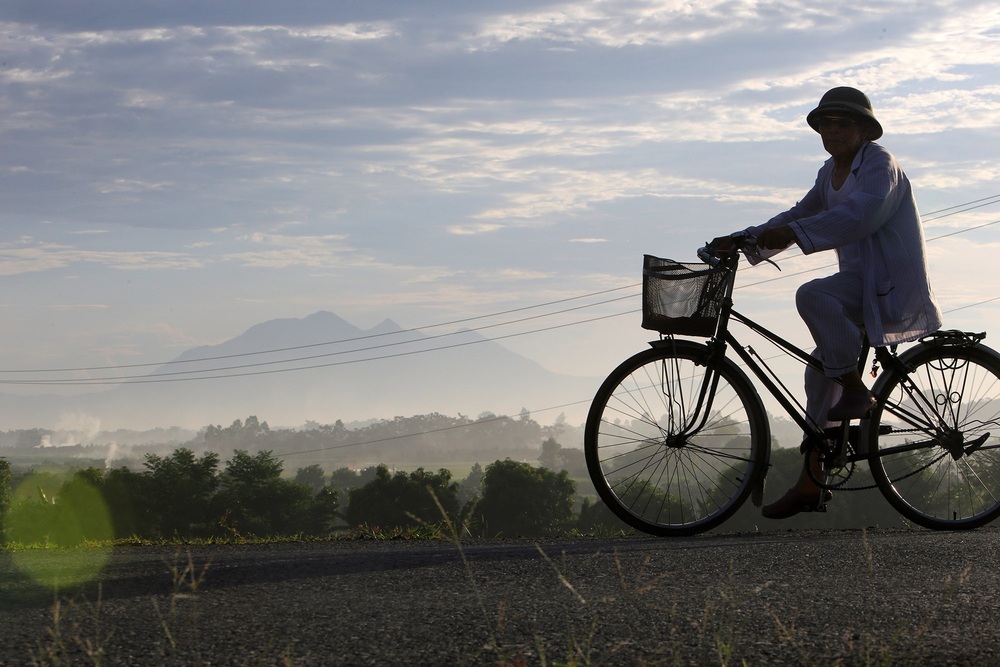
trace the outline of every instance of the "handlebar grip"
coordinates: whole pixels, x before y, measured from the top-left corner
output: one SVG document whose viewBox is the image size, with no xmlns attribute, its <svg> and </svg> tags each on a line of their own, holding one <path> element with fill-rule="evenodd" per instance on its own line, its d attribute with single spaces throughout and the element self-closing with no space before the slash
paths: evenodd
<svg viewBox="0 0 1000 667">
<path fill-rule="evenodd" d="M 697 253 L 698 258 L 703 262 L 713 267 L 717 266 L 721 263 L 721 259 L 715 255 L 715 250 L 711 244 L 707 244 L 698 250 Z"/>
</svg>

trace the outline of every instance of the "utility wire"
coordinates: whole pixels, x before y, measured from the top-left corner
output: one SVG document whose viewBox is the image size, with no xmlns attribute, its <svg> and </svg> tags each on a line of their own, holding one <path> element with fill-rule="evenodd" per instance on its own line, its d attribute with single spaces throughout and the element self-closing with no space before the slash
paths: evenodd
<svg viewBox="0 0 1000 667">
<path fill-rule="evenodd" d="M 129 376 L 121 378 L 45 380 L 12 380 L 0 381 L 0 384 L 43 385 L 93 385 L 116 384 L 151 384 L 169 382 L 189 381 L 266 375 L 348 365 L 365 362 L 403 357 L 430 352 L 452 349 L 550 331 L 594 322 L 621 316 L 634 314 L 634 309 L 629 311 L 594 317 L 583 320 L 519 332 L 436 347 L 402 352 L 372 357 L 323 363 L 286 368 L 252 371 L 244 373 L 228 373 L 195 377 L 172 377 L 184 373 L 138 376 Z M 228 367 L 200 372 L 207 373 L 232 370 Z M 294 359 L 287 362 L 298 361 Z"/>
<path fill-rule="evenodd" d="M 136 383 L 151 383 L 169 381 L 229 378 L 304 370 L 406 356 L 553 330 L 629 314 L 629 312 L 605 316 L 485 339 L 400 353 L 352 360 L 243 373 L 216 373 L 281 364 L 289 364 L 428 341 L 468 333 L 460 331 L 426 337 L 420 340 L 401 341 L 315 355 L 208 369 L 199 369 L 149 375 L 123 375 L 97 378 L 15 379 L 0 379 L 0 384 L 67 385 L 82 385 Z M 640 283 L 538 304 L 416 328 L 311 344 L 169 362 L 106 366 L 25 370 L 0 370 L 7 374 L 30 374 L 83 372 L 198 363 L 301 350 L 416 332 L 527 311 L 637 288 Z M 469 330 L 474 332 L 533 320 L 633 298 L 635 294 L 625 296 L 546 313 L 488 325 Z M 1000 194 L 936 211 L 928 215 L 940 214 L 937 219 L 1000 202 Z M 833 263 L 740 286 L 750 287 L 785 279 L 835 266 Z M 957 230 L 928 239 L 932 241 L 1000 224 L 998 220 L 971 227 Z"/>
<path fill-rule="evenodd" d="M 455 430 L 471 428 L 501 421 L 512 420 L 514 416 L 500 415 L 463 424 L 458 424 L 445 427 L 374 439 L 346 443 L 324 447 L 281 453 L 282 459 L 294 456 L 345 449 L 394 441 Z M 533 415 L 590 403 L 593 399 L 588 398 L 580 400 L 549 407 L 533 410 L 524 410 L 529 415 Z M 948 310 L 943 313 L 946 314 L 1000 300 L 999 296 L 994 298 Z M 773 361 L 789 356 L 785 353 L 778 352 L 762 359 L 766 361 Z M 746 364 L 740 361 L 740 365 L 745 368 Z"/>
<path fill-rule="evenodd" d="M 223 355 L 192 360 L 179 360 L 157 364 L 140 364 L 70 369 L 52 369 L 45 371 L 0 371 L 1 372 L 68 372 L 117 369 L 167 365 L 173 363 L 192 363 L 198 361 L 207 361 L 306 349 L 315 347 L 370 339 L 390 335 L 416 332 L 438 327 L 452 325 L 535 309 L 638 287 L 636 284 L 534 305 L 417 328 L 358 337 L 349 339 L 230 355 Z M 631 314 L 635 311 L 629 311 L 531 331 L 510 334 L 492 339 L 481 339 L 458 344 L 379 357 L 293 368 L 212 377 L 229 377 L 301 370 L 373 360 L 380 358 L 390 358 L 425 352 L 447 349 L 556 329 Z M 477 426 L 513 418 L 509 416 L 497 416 L 464 424 L 365 441 L 348 443 L 315 449 L 283 453 L 282 457 L 287 457 L 368 445 Z M 1000 195 L 993 196 L 958 205 L 927 214 L 929 216 L 944 213 L 935 217 L 924 217 L 925 221 L 931 221 L 991 204 L 1000 202 Z M 624 297 L 567 309 L 553 313 L 539 315 L 510 322 L 514 323 L 572 311 L 635 297 L 631 294 Z M 927 239 L 932 241 L 1000 224 L 1000 220 L 940 235 Z M 835 265 L 828 264 L 823 266 L 781 276 L 742 286 L 749 287 L 812 272 Z M 586 399 L 527 412 L 533 414 L 555 410 L 587 403 L 591 399 Z M 1000 300 L 1000 296 L 961 306 L 945 311 L 946 314 L 975 307 Z M 482 327 L 483 329 L 501 326 L 508 323 L 501 323 Z M 389 345 L 350 351 L 355 352 L 367 349 L 378 349 Z M 783 354 L 778 353 L 770 359 L 781 358 Z M 281 362 L 269 363 L 286 363 L 298 360 L 292 359 Z M 439 338 L 449 334 L 430 337 Z M 183 378 L 187 379 L 209 379 L 207 378 Z M 152 379 L 138 381 L 157 381 Z"/>
<path fill-rule="evenodd" d="M 154 381 L 161 378 L 171 377 L 175 379 L 209 379 L 247 375 L 252 373 L 199 377 L 178 378 L 178 377 L 225 371 L 229 371 L 307 361 L 361 352 L 366 352 L 404 345 L 418 344 L 439 339 L 472 333 L 467 330 L 434 335 L 415 340 L 405 340 L 365 347 L 294 358 L 251 363 L 210 369 L 200 369 L 159 373 L 148 375 L 127 375 L 92 378 L 21 380 L 0 381 L 12 384 L 93 384 L 116 383 L 128 381 Z M 584 321 L 491 338 L 403 353 L 358 359 L 337 363 L 281 369 L 275 372 L 283 372 L 322 367 L 329 365 L 340 365 L 413 354 L 428 351 L 446 349 L 522 335 L 535 332 L 593 321 Z M 599 305 L 603 305 L 627 299 L 633 299 L 635 294 L 557 311 L 479 327 L 476 332 L 492 328 L 534 320 L 553 315 L 567 313 Z M 377 334 L 371 337 L 381 336 Z"/>
<path fill-rule="evenodd" d="M 196 363 L 300 350 L 367 340 L 376 338 L 420 332 L 424 330 L 457 325 L 479 320 L 502 316 L 599 296 L 640 286 L 640 283 L 623 286 L 528 306 L 413 328 L 308 344 L 240 353 L 171 361 L 99 366 L 40 369 L 0 369 L 0 373 L 43 373 L 78 372 L 166 366 L 171 365 Z M 475 331 L 505 324 L 501 323 L 470 330 Z M 601 305 L 615 300 L 613 299 L 589 305 Z M 549 314 L 559 314 L 573 309 L 569 309 Z M 547 315 L 534 316 L 542 317 Z"/>
<path fill-rule="evenodd" d="M 464 428 L 468 428 L 491 423 L 498 421 L 513 419 L 509 416 L 498 416 L 489 419 L 453 426 L 378 439 L 355 442 L 301 451 L 283 453 L 282 458 L 306 454 L 338 450 L 380 443 Z M 749 287 L 784 279 L 834 266 L 836 264 L 828 264 L 823 266 L 789 274 L 784 274 L 776 278 L 764 280 L 740 287 Z M 529 411 L 529 415 L 573 406 L 588 403 L 591 399 L 583 400 L 534 411 Z M 989 299 L 948 310 L 943 314 L 949 314 L 957 311 L 975 307 L 999 300 L 999 296 Z M 927 240 L 931 241 L 1000 223 L 1000 220 L 971 228 L 937 236 Z M 786 354 L 779 352 L 764 360 L 769 361 L 782 358 Z M 988 203 L 1000 202 L 1000 194 L 987 199 L 995 200 Z M 938 213 L 962 207 L 963 205 L 939 210 Z"/>
<path fill-rule="evenodd" d="M 923 223 L 931 222 L 936 220 L 983 207 L 1000 202 L 1000 194 L 987 197 L 930 212 L 921 216 Z"/>
</svg>

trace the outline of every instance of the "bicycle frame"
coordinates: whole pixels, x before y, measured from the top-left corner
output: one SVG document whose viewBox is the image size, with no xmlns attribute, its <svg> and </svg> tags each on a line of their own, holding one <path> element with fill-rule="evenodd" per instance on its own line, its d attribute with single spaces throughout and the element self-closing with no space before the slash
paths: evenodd
<svg viewBox="0 0 1000 667">
<path fill-rule="evenodd" d="M 742 345 L 729 329 L 730 320 L 735 320 L 769 341 L 788 355 L 798 359 L 819 372 L 824 372 L 821 360 L 771 331 L 761 324 L 733 309 L 732 294 L 739 257 L 734 256 L 723 263 L 730 274 L 725 295 L 721 303 L 718 325 L 714 337 L 707 341 L 709 352 L 706 359 L 706 366 L 711 369 L 713 360 L 723 358 L 730 346 L 792 420 L 811 438 L 815 438 L 817 442 L 830 437 L 831 431 L 812 421 L 801 404 L 751 347 Z M 910 407 L 899 404 L 885 405 L 884 409 L 923 433 L 938 444 L 942 444 L 957 458 L 981 447 L 986 438 L 983 437 L 964 446 L 960 436 L 956 439 L 949 435 L 951 431 L 942 425 L 935 409 L 921 392 L 911 389 L 912 382 L 905 389 L 912 402 Z M 885 347 L 875 347 L 874 360 L 886 371 L 891 369 L 899 376 L 908 377 L 910 369 L 894 352 Z M 708 373 L 699 402 L 705 401 L 709 411 L 712 405 L 715 383 L 715 373 Z M 914 442 L 881 451 L 880 455 L 893 454 L 926 447 L 927 442 Z M 844 456 L 843 462 L 855 462 L 869 458 L 868 447 L 860 446 L 853 456 Z M 863 370 L 873 349 L 865 339 L 858 364 L 859 371 Z M 849 422 L 844 421 L 839 429 L 838 450 L 848 440 L 850 429 Z M 944 332 L 942 344 L 953 344 L 957 339 Z M 926 424 L 939 423 L 939 428 L 933 431 Z M 970 341 L 974 346 L 981 338 Z"/>
<path fill-rule="evenodd" d="M 818 358 L 774 333 L 761 324 L 734 310 L 732 296 L 739 257 L 734 255 L 723 262 L 729 275 L 725 294 L 720 304 L 720 313 L 715 336 L 708 341 L 709 354 L 705 365 L 711 368 L 713 359 L 725 357 L 727 348 L 731 347 L 788 415 L 805 433 L 820 437 L 824 435 L 824 430 L 807 417 L 804 408 L 766 365 L 756 359 L 753 349 L 742 344 L 729 330 L 730 319 L 734 319 L 772 343 L 787 354 L 802 361 L 809 366 L 822 373 L 823 365 Z M 869 347 L 866 341 L 859 362 L 859 369 L 867 362 Z M 714 374 L 706 376 L 706 383 L 710 382 Z M 712 393 L 709 388 L 708 397 L 710 407 Z"/>
<path fill-rule="evenodd" d="M 787 388 L 777 380 L 775 375 L 755 358 L 755 353 L 751 347 L 744 346 L 727 328 L 722 333 L 722 340 L 725 347 L 731 347 L 754 375 L 781 406 L 790 418 L 807 433 L 822 434 L 823 430 L 806 416 L 803 406 L 795 399 Z M 751 330 L 764 337 L 793 357 L 797 357 L 811 367 L 822 372 L 822 361 L 772 332 L 762 325 L 734 310 L 729 315 Z M 708 344 L 718 345 L 720 340 L 716 339 Z M 866 352 L 862 357 L 862 364 L 867 358 Z"/>
<path fill-rule="evenodd" d="M 804 470 L 821 489 L 853 491 L 876 487 L 905 520 L 933 529 L 974 529 L 1000 517 L 1000 353 L 980 343 L 986 334 L 938 330 L 900 351 L 896 346 L 861 346 L 858 372 L 871 363 L 875 403 L 863 418 L 830 423 L 822 410 L 805 409 L 801 391 L 791 391 L 766 354 L 740 342 L 740 338 L 780 349 L 779 357 L 803 362 L 807 374 L 824 372 L 819 351 L 811 354 L 733 309 L 733 292 L 740 256 L 718 251 L 708 245 L 697 254 L 711 269 L 693 267 L 694 275 L 667 279 L 692 281 L 678 286 L 654 283 L 648 258 L 643 259 L 643 327 L 661 332 L 651 346 L 621 362 L 600 385 L 589 410 L 583 441 L 588 469 L 598 495 L 613 514 L 635 529 L 661 536 L 691 535 L 715 528 L 733 516 L 747 499 L 761 507 L 773 447 L 765 391 L 781 406 L 770 411 L 787 415 L 803 433 Z M 733 241 L 737 251 L 750 246 L 749 261 L 765 260 L 749 237 Z M 871 478 L 850 486 L 856 463 L 867 460 Z M 830 496 L 825 491 L 806 509 L 821 512 Z M 659 260 L 668 272 L 689 270 L 671 260 Z M 755 334 L 750 340 L 733 324 L 741 324 Z"/>
</svg>

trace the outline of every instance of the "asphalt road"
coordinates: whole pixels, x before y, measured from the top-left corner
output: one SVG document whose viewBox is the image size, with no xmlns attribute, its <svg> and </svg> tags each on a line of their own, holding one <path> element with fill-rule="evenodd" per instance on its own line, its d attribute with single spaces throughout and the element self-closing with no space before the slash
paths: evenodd
<svg viewBox="0 0 1000 667">
<path fill-rule="evenodd" d="M 912 531 L 818 531 L 706 536 L 669 540 L 649 538 L 467 541 L 460 545 L 439 541 L 341 541 L 261 545 L 154 547 L 0 553 L 0 664 L 210 665 L 422 665 L 650 664 L 739 665 L 1000 664 L 1000 531 L 988 529 L 959 533 Z M 69 567 L 100 569 L 97 580 L 78 586 L 64 584 L 58 595 L 26 574 L 51 582 Z"/>
</svg>

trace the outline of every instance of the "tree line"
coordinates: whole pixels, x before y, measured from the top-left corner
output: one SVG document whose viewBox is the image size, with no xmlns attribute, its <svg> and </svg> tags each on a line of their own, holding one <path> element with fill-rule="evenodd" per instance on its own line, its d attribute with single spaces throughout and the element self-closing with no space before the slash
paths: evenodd
<svg viewBox="0 0 1000 667">
<path fill-rule="evenodd" d="M 390 531 L 452 522 L 471 536 L 543 536 L 578 531 L 584 533 L 630 531 L 594 496 L 581 449 L 564 448 L 550 435 L 534 450 L 540 465 L 504 458 L 483 467 L 476 463 L 466 477 L 456 480 L 448 469 L 395 471 L 382 464 L 357 469 L 342 467 L 328 473 L 318 464 L 310 464 L 286 476 L 283 462 L 272 450 L 237 449 L 225 464 L 216 450 L 197 454 L 189 447 L 179 447 L 169 454 L 146 454 L 141 467 L 87 468 L 75 472 L 67 479 L 48 474 L 14 473 L 8 462 L 0 457 L 0 532 L 11 542 L 69 544 L 98 539 L 199 539 L 252 537 L 323 536 L 347 529 Z M 860 492 L 838 492 L 827 516 L 806 515 L 782 522 L 761 520 L 759 510 L 748 503 L 719 530 L 752 531 L 798 527 L 850 528 L 901 525 L 900 518 L 872 487 L 869 471 L 861 465 L 849 485 L 867 489 Z M 218 440 L 259 444 L 271 433 L 266 424 L 250 417 L 227 428 L 208 427 L 202 445 Z M 795 449 L 774 448 L 768 478 L 770 488 L 785 488 L 796 476 L 802 459 Z M 527 419 L 514 426 L 540 434 Z"/>
<path fill-rule="evenodd" d="M 538 443 L 551 437 L 570 447 L 582 448 L 582 429 L 568 424 L 562 416 L 550 425 L 540 425 L 525 409 L 519 415 L 507 416 L 485 412 L 474 418 L 461 415 L 451 416 L 434 413 L 346 424 L 339 420 L 331 424 L 310 422 L 299 428 L 277 428 L 254 415 L 233 421 L 230 425 L 209 424 L 196 433 L 161 430 L 146 432 L 115 431 L 89 435 L 90 441 L 78 441 L 75 433 L 37 429 L 0 432 L 0 455 L 7 453 L 11 461 L 37 464 L 69 458 L 99 460 L 112 465 L 142 466 L 144 454 L 166 455 L 181 447 L 195 451 L 210 450 L 226 455 L 239 448 L 252 454 L 266 450 L 285 460 L 293 459 L 304 464 L 317 463 L 330 468 L 350 462 L 356 467 L 379 462 L 392 462 L 414 466 L 428 460 L 489 461 L 508 458 L 528 460 L 537 456 Z"/>
<path fill-rule="evenodd" d="M 448 470 L 391 471 L 385 464 L 357 470 L 342 467 L 327 474 L 317 463 L 298 469 L 293 476 L 284 476 L 284 464 L 270 451 L 237 450 L 225 464 L 214 451 L 198 454 L 184 446 L 167 455 L 146 454 L 141 471 L 122 466 L 110 469 L 91 467 L 76 471 L 65 480 L 49 474 L 13 474 L 9 463 L 0 458 L 0 523 L 6 540 L 21 543 L 73 544 L 88 540 L 140 538 L 145 540 L 251 537 L 325 536 L 342 529 L 395 530 L 452 522 L 468 534 L 480 536 L 539 536 L 562 533 L 587 526 L 592 530 L 602 520 L 613 529 L 625 528 L 605 510 L 602 515 L 591 502 L 579 502 L 576 483 L 568 472 L 508 459 L 498 460 L 483 468 L 478 462 L 464 479 L 456 480 Z M 573 459 L 551 438 L 542 443 L 542 458 L 551 463 Z"/>
</svg>

